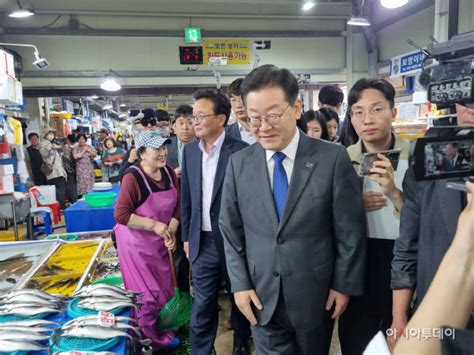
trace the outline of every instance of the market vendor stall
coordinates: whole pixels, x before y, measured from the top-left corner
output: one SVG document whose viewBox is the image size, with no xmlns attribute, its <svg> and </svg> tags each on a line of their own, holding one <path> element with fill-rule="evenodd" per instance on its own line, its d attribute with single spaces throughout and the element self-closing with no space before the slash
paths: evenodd
<svg viewBox="0 0 474 355">
<path fill-rule="evenodd" d="M 66 221 L 66 229 L 68 233 L 75 232 L 80 232 L 112 229 L 115 225 L 114 212 L 115 200 L 111 206 L 103 207 L 92 207 L 83 199 L 81 199 L 65 210 L 64 213 Z M 111 191 L 118 195 L 120 189 L 118 185 L 114 185 Z"/>
</svg>

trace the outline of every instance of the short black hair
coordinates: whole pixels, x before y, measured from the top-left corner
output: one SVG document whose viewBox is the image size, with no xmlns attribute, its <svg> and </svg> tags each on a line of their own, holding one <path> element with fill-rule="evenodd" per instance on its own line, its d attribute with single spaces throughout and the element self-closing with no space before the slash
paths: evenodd
<svg viewBox="0 0 474 355">
<path fill-rule="evenodd" d="M 75 134 L 69 134 L 68 136 L 67 134 L 67 139 L 73 144 L 77 142 L 77 139 Z"/>
<path fill-rule="evenodd" d="M 330 85 L 329 85 L 322 87 L 319 93 L 318 98 L 319 102 L 324 105 L 333 106 L 337 106 L 341 105 L 344 99 L 344 95 L 342 91 L 339 87 Z"/>
<path fill-rule="evenodd" d="M 324 107 L 318 110 L 323 116 L 324 120 L 325 118 L 326 123 L 332 120 L 336 120 L 336 121 L 339 126 L 340 121 L 339 116 L 336 111 L 329 107 Z"/>
<path fill-rule="evenodd" d="M 360 98 L 363 91 L 369 89 L 374 89 L 380 91 L 385 97 L 389 103 L 390 107 L 393 108 L 395 104 L 395 90 L 392 84 L 385 79 L 377 78 L 372 79 L 366 78 L 362 78 L 357 81 L 349 91 L 348 100 L 348 107 L 343 127 L 341 131 L 341 142 L 347 147 L 356 143 L 359 138 L 353 126 L 351 118 L 351 108 Z"/>
<path fill-rule="evenodd" d="M 37 133 L 33 132 L 31 133 L 29 133 L 28 136 L 28 140 L 31 141 L 32 137 L 37 136 L 35 137 L 39 138 L 39 135 Z"/>
<path fill-rule="evenodd" d="M 286 100 L 290 105 L 294 105 L 298 97 L 299 91 L 298 81 L 294 75 L 287 69 L 279 68 L 274 65 L 268 64 L 259 67 L 251 71 L 244 79 L 241 86 L 241 92 L 244 102 L 247 96 L 250 92 L 258 91 L 264 88 L 271 87 L 278 87 L 282 89 L 285 95 Z"/>
<path fill-rule="evenodd" d="M 233 96 L 241 96 L 241 86 L 244 79 L 243 78 L 239 78 L 235 80 L 228 86 L 227 93 L 230 99 Z"/>
<path fill-rule="evenodd" d="M 322 133 L 321 135 L 321 139 L 325 140 L 329 140 L 329 135 L 326 123 L 327 122 L 324 116 L 320 111 L 309 110 L 303 115 L 304 120 L 308 123 L 312 121 L 316 121 L 320 124 Z"/>
<path fill-rule="evenodd" d="M 157 110 L 156 111 L 156 115 L 157 121 L 161 122 L 166 121 L 164 122 L 169 122 L 170 120 L 170 116 L 168 112 L 164 110 L 160 109 L 159 109 Z"/>
<path fill-rule="evenodd" d="M 179 117 L 186 116 L 192 116 L 193 112 L 193 110 L 192 106 L 185 104 L 181 104 L 183 105 L 178 106 L 175 112 L 175 122 Z"/>
<path fill-rule="evenodd" d="M 226 95 L 225 95 L 220 91 L 212 89 L 200 89 L 193 94 L 194 101 L 202 99 L 207 99 L 213 102 L 214 110 L 214 114 L 218 115 L 219 114 L 224 114 L 226 118 L 224 126 L 226 126 L 230 115 L 231 109 L 231 105 L 229 100 Z"/>
<path fill-rule="evenodd" d="M 395 89 L 391 83 L 384 79 L 378 78 L 372 79 L 366 78 L 362 78 L 357 81 L 350 90 L 348 97 L 348 111 L 350 112 L 351 107 L 359 100 L 361 95 L 364 90 L 370 89 L 374 89 L 380 91 L 385 97 L 389 103 L 391 108 L 393 108 L 395 104 Z"/>
<path fill-rule="evenodd" d="M 87 141 L 87 136 L 83 133 L 79 133 L 77 136 L 77 141 L 79 141 L 81 137 L 85 139 L 86 143 Z"/>
</svg>

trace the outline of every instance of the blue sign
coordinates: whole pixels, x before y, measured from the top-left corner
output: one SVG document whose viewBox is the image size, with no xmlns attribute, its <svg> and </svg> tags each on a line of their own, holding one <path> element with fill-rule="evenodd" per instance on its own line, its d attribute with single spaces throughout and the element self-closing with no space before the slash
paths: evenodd
<svg viewBox="0 0 474 355">
<path fill-rule="evenodd" d="M 422 68 L 422 64 L 425 58 L 425 54 L 423 52 L 419 51 L 419 52 L 409 54 L 401 57 L 400 64 L 400 73 L 403 74 L 410 71 Z"/>
</svg>

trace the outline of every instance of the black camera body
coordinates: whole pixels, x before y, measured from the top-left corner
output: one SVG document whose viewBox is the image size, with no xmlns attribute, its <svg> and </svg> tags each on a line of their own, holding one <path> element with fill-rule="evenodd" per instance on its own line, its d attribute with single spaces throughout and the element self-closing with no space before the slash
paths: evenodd
<svg viewBox="0 0 474 355">
<path fill-rule="evenodd" d="M 474 109 L 474 31 L 455 36 L 449 41 L 428 46 L 427 51 L 429 55 L 425 60 L 436 59 L 438 64 L 424 68 L 419 81 L 428 91 L 428 101 L 436 104 L 438 108 L 449 108 L 454 109 L 456 103 Z M 424 137 L 416 140 L 412 146 L 410 154 L 410 166 L 414 171 L 416 180 L 426 180 L 462 178 L 474 175 L 474 151 L 474 127 L 444 126 L 437 126 L 429 129 Z"/>
</svg>

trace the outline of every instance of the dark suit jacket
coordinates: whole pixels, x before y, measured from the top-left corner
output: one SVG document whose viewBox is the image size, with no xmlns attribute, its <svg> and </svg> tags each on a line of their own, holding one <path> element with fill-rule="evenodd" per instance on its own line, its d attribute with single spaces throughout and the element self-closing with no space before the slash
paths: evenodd
<svg viewBox="0 0 474 355">
<path fill-rule="evenodd" d="M 429 287 L 444 255 L 451 244 L 455 234 L 458 218 L 462 210 L 462 192 L 445 188 L 446 180 L 416 182 L 412 169 L 406 171 L 403 184 L 404 204 L 401 211 L 400 236 L 395 242 L 394 251 L 394 257 L 392 261 L 392 278 L 391 285 L 392 289 L 412 288 L 417 290 L 417 305 L 421 302 Z"/>
<path fill-rule="evenodd" d="M 223 191 L 220 221 L 220 226 L 224 241 L 227 266 L 233 292 L 255 289 L 263 304 L 263 310 L 255 312 L 260 325 L 266 325 L 272 316 L 282 288 L 291 323 L 298 329 L 309 329 L 318 326 L 323 319 L 327 297 L 330 288 L 349 295 L 359 295 L 363 294 L 366 259 L 366 237 L 364 209 L 359 181 L 344 147 L 308 137 L 301 133 L 286 203 L 281 222 L 278 222 L 268 173 L 265 150 L 257 143 L 232 156 L 227 170 Z"/>
<path fill-rule="evenodd" d="M 183 242 L 189 242 L 189 259 L 191 263 L 197 258 L 200 248 L 200 242 L 202 219 L 202 152 L 199 147 L 199 141 L 195 141 L 185 146 L 183 154 L 183 161 L 181 183 L 181 238 Z M 237 140 L 226 134 L 221 150 L 218 162 L 214 184 L 212 198 L 210 213 L 212 228 L 218 239 L 222 240 L 218 224 L 221 202 L 222 186 L 228 161 L 232 154 L 248 146 L 244 141 Z"/>
<path fill-rule="evenodd" d="M 178 141 L 176 136 L 172 136 L 174 137 L 170 137 L 171 143 L 167 145 L 166 146 L 168 151 L 167 164 L 169 166 L 173 168 L 174 169 L 178 167 L 179 167 L 178 154 Z"/>
<path fill-rule="evenodd" d="M 239 126 L 237 122 L 230 125 L 227 125 L 225 129 L 226 130 L 226 134 L 228 134 L 237 140 L 242 140 L 241 135 L 239 130 Z"/>
</svg>

